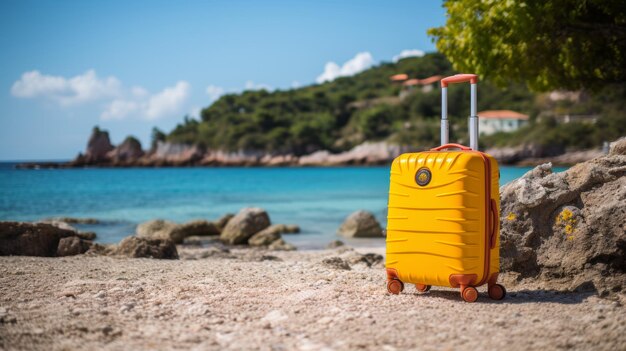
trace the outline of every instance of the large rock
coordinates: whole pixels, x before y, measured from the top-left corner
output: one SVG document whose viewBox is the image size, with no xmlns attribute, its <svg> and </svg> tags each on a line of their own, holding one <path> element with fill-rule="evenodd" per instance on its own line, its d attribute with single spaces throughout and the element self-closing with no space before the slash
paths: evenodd
<svg viewBox="0 0 626 351">
<path fill-rule="evenodd" d="M 221 234 L 220 238 L 224 241 L 230 244 L 245 244 L 251 236 L 270 226 L 270 220 L 266 211 L 260 208 L 243 208 L 237 215 L 230 219 Z"/>
<path fill-rule="evenodd" d="M 170 240 L 176 244 L 182 243 L 186 235 L 179 224 L 161 219 L 152 220 L 139 224 L 136 230 L 136 235 L 140 238 L 153 239 Z"/>
<path fill-rule="evenodd" d="M 183 233 L 184 237 L 195 236 L 203 236 L 218 235 L 222 232 L 216 223 L 205 220 L 194 220 L 180 225 L 180 231 Z"/>
<path fill-rule="evenodd" d="M 122 143 L 107 154 L 107 157 L 115 162 L 131 162 L 137 160 L 145 154 L 142 148 L 141 144 L 139 140 L 129 135 Z"/>
<path fill-rule="evenodd" d="M 338 234 L 348 237 L 383 237 L 383 232 L 379 223 L 371 212 L 360 210 L 353 213 L 347 217 L 338 230 Z"/>
<path fill-rule="evenodd" d="M 501 187 L 501 267 L 503 271 L 517 273 L 520 279 L 529 278 L 547 288 L 572 290 L 595 289 L 605 294 L 626 289 L 626 157 L 624 153 L 626 141 L 614 146 L 610 154 L 575 166 L 564 172 L 552 173 L 551 164 L 541 165 L 530 171 L 521 178 Z"/>
<path fill-rule="evenodd" d="M 277 240 L 281 238 L 281 229 L 280 225 L 272 225 L 255 234 L 248 240 L 248 244 L 252 246 L 267 246 Z"/>
<path fill-rule="evenodd" d="M 281 234 L 295 234 L 300 232 L 300 228 L 298 225 L 292 224 L 277 224 L 278 228 Z"/>
<path fill-rule="evenodd" d="M 57 255 L 61 240 L 65 238 L 76 237 L 77 233 L 73 230 L 64 229 L 45 223 L 0 222 L 0 256 L 13 255 L 36 256 L 41 256 L 52 257 Z M 67 253 L 63 247 L 60 253 Z M 69 242 L 64 242 L 63 246 L 69 244 Z"/>
<path fill-rule="evenodd" d="M 227 224 L 234 216 L 234 214 L 228 213 L 218 219 L 214 222 L 220 232 L 221 233 Z"/>
<path fill-rule="evenodd" d="M 70 256 L 82 254 L 86 252 L 91 248 L 92 244 L 90 241 L 83 240 L 80 238 L 75 236 L 73 237 L 67 237 L 60 239 L 57 249 L 56 256 Z"/>
<path fill-rule="evenodd" d="M 167 259 L 178 259 L 179 257 L 175 244 L 169 240 L 153 239 L 141 238 L 134 236 L 130 236 L 123 239 L 112 252 L 113 255 L 134 258 L 144 258 Z"/>
<path fill-rule="evenodd" d="M 94 127 L 91 135 L 89 139 L 85 155 L 84 156 L 86 162 L 89 163 L 101 162 L 107 159 L 107 154 L 114 149 L 113 145 L 111 144 L 108 132 L 100 130 L 98 127 Z"/>
<path fill-rule="evenodd" d="M 282 251 L 292 251 L 297 250 L 295 246 L 291 244 L 286 242 L 281 238 L 281 239 L 276 240 L 267 247 L 271 250 Z"/>
<path fill-rule="evenodd" d="M 75 232 L 75 235 L 80 238 L 86 240 L 94 240 L 97 236 L 95 232 L 84 232 L 80 231 L 68 223 L 71 223 L 71 222 L 63 220 L 61 219 L 66 219 L 71 220 L 71 218 L 60 218 L 56 219 L 46 219 L 41 221 L 35 222 L 35 224 L 42 223 L 49 224 L 61 229 L 67 230 Z M 75 223 L 82 224 L 88 222 L 80 222 L 76 221 L 72 223 Z"/>
</svg>

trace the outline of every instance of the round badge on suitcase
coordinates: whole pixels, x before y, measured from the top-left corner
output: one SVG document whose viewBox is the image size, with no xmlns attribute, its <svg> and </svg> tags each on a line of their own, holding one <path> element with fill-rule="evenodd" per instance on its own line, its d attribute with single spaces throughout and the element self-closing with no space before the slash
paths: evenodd
<svg viewBox="0 0 626 351">
<path fill-rule="evenodd" d="M 430 181 L 432 177 L 431 172 L 426 168 L 421 168 L 416 174 L 415 178 L 418 185 L 423 186 L 427 185 Z"/>
</svg>

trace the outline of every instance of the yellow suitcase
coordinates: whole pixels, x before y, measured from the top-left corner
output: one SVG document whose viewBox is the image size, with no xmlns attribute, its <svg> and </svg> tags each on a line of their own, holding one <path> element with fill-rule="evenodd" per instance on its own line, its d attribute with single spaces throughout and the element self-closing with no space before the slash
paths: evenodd
<svg viewBox="0 0 626 351">
<path fill-rule="evenodd" d="M 493 157 L 478 151 L 478 117 L 476 113 L 476 89 L 478 77 L 472 74 L 462 74 L 441 79 L 442 99 L 441 146 L 425 152 L 401 154 L 391 164 L 387 222 L 386 255 L 387 289 L 391 294 L 399 294 L 407 283 L 415 284 L 418 291 L 427 292 L 432 285 L 459 288 L 463 299 L 473 303 L 478 297 L 477 286 L 488 283 L 488 295 L 493 299 L 499 300 L 505 298 L 506 290 L 497 281 L 499 270 L 499 173 L 497 161 Z M 470 136 L 470 147 L 448 143 L 447 96 L 447 84 L 470 82 L 471 91 Z"/>
</svg>

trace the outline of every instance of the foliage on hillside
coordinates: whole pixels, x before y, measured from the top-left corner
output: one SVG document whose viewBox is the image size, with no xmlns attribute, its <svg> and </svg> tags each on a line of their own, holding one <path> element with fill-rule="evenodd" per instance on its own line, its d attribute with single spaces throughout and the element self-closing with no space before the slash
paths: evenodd
<svg viewBox="0 0 626 351">
<path fill-rule="evenodd" d="M 602 146 L 603 142 L 616 140 L 621 137 L 626 136 L 626 90 L 626 84 L 611 84 L 591 95 L 583 94 L 581 101 L 563 101 L 553 102 L 549 101 L 542 96 L 536 100 L 535 106 L 541 117 L 524 127 L 512 133 L 500 133 L 483 138 L 482 144 L 492 146 L 504 146 L 509 145 L 532 144 L 559 149 L 571 148 L 584 149 Z M 597 121 L 593 123 L 575 122 L 558 124 L 555 115 L 580 115 L 597 117 Z"/>
<path fill-rule="evenodd" d="M 395 63 L 384 63 L 351 77 L 343 77 L 327 83 L 289 90 L 269 92 L 262 90 L 225 95 L 201 112 L 201 121 L 186 117 L 165 139 L 169 141 L 201 145 L 208 148 L 226 150 L 254 150 L 278 153 L 293 153 L 299 155 L 322 149 L 337 151 L 346 150 L 366 140 L 388 140 L 417 148 L 430 147 L 439 143 L 440 93 L 438 87 L 429 92 L 416 91 L 402 99 L 398 97 L 401 87 L 390 83 L 389 78 L 393 74 L 406 73 L 411 77 L 424 78 L 434 75 L 450 75 L 455 73 L 447 59 L 439 53 L 432 53 L 419 58 L 408 58 Z M 549 125 L 549 117 L 537 124 L 533 123 L 525 132 L 482 139 L 482 145 L 536 142 L 528 136 L 533 135 L 543 143 L 561 143 L 563 147 L 597 145 L 611 134 L 624 134 L 624 109 L 612 103 L 617 97 L 611 96 L 607 105 L 601 98 L 590 98 L 585 108 L 595 113 L 607 113 L 595 126 L 573 123 L 566 127 Z M 488 82 L 482 81 L 479 85 L 479 110 L 496 109 L 510 109 L 529 114 L 533 119 L 546 109 L 571 109 L 573 106 L 547 106 L 521 83 L 499 88 Z M 449 88 L 449 111 L 452 124 L 451 140 L 467 142 L 467 116 L 469 112 L 469 88 L 465 85 L 454 85 Z M 163 135 L 156 129 L 152 136 L 163 140 Z M 570 138 L 568 128 L 577 130 Z"/>
</svg>

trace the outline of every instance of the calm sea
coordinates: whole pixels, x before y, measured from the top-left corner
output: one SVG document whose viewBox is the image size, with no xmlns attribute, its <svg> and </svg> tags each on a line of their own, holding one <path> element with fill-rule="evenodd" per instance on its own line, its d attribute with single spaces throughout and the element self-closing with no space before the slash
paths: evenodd
<svg viewBox="0 0 626 351">
<path fill-rule="evenodd" d="M 115 242 L 132 233 L 139 222 L 160 218 L 181 222 L 199 218 L 214 219 L 228 212 L 235 213 L 242 207 L 257 206 L 267 210 L 273 223 L 299 224 L 302 229 L 302 234 L 286 235 L 285 239 L 301 247 L 323 247 L 330 241 L 338 238 L 334 232 L 346 216 L 355 210 L 364 209 L 374 212 L 384 226 L 386 209 L 389 173 L 388 167 L 292 168 L 163 168 L 28 170 L 16 170 L 13 163 L 0 163 L 0 220 L 31 221 L 60 216 L 97 218 L 102 222 L 97 225 L 79 225 L 79 229 L 97 232 L 99 242 Z M 501 182 L 504 184 L 524 174 L 529 168 L 501 167 Z"/>
</svg>

